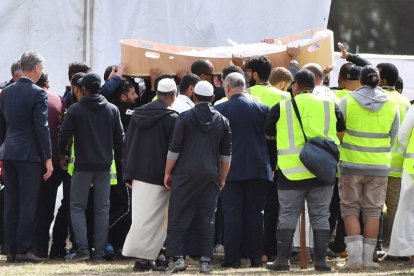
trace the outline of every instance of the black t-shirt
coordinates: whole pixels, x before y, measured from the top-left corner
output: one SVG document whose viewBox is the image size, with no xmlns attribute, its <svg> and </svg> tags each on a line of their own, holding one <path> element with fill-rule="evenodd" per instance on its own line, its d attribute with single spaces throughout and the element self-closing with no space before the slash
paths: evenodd
<svg viewBox="0 0 414 276">
<path fill-rule="evenodd" d="M 313 178 L 301 180 L 296 181 L 287 179 L 285 175 L 279 170 L 277 176 L 277 180 L 278 188 L 283 190 L 298 189 L 303 189 L 309 187 L 309 185 L 318 186 L 326 185 L 317 178 Z M 270 111 L 266 122 L 264 131 L 265 131 L 266 136 L 272 137 L 276 137 L 276 124 L 280 117 L 280 104 L 276 104 L 276 105 L 272 107 Z M 346 130 L 345 120 L 342 113 L 339 108 L 337 104 L 335 104 L 335 113 L 337 121 L 336 126 L 336 132 L 342 132 Z"/>
</svg>

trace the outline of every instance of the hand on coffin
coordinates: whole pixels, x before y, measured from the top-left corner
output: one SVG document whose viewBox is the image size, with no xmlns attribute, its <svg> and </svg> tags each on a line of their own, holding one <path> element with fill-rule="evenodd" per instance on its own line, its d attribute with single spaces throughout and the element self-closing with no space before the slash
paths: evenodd
<svg viewBox="0 0 414 276">
<path fill-rule="evenodd" d="M 326 75 L 330 73 L 333 69 L 333 66 L 332 65 L 328 65 L 323 71 L 323 74 Z"/>
<path fill-rule="evenodd" d="M 121 63 L 120 65 L 119 63 L 118 69 L 116 73 L 116 75 L 120 77 L 120 78 L 124 78 L 123 77 L 125 70 L 125 64 Z"/>
<path fill-rule="evenodd" d="M 180 80 L 182 80 L 183 77 L 188 74 L 188 71 L 184 69 L 179 69 L 176 73 L 177 78 Z"/>
<path fill-rule="evenodd" d="M 296 62 L 299 58 L 300 54 L 300 46 L 288 46 L 286 52 L 290 55 L 292 60 L 296 60 Z"/>
<path fill-rule="evenodd" d="M 161 73 L 161 70 L 158 68 L 150 68 L 150 79 L 151 87 L 151 91 L 155 91 L 155 82 L 157 78 L 158 78 Z"/>
<path fill-rule="evenodd" d="M 243 56 L 241 55 L 232 55 L 232 63 L 236 66 L 240 67 L 243 71 L 244 69 L 244 63 Z"/>
</svg>

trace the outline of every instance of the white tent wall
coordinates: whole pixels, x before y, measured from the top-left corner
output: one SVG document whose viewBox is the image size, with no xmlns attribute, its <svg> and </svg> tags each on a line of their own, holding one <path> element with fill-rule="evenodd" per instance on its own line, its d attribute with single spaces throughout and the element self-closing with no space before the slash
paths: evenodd
<svg viewBox="0 0 414 276">
<path fill-rule="evenodd" d="M 331 0 L 300 1 L 268 0 L 257 1 L 243 0 L 236 1 L 232 0 L 177 0 L 173 1 L 163 0 L 144 1 L 126 0 L 122 1 L 122 5 L 114 5 L 112 1 L 100 0 L 93 0 L 93 68 L 99 72 L 103 72 L 107 65 L 119 63 L 120 56 L 119 41 L 124 38 L 138 38 L 163 43 L 190 46 L 219 46 L 228 45 L 228 39 L 238 42 L 245 43 L 257 42 L 266 37 L 280 37 L 313 28 L 326 28 L 328 19 Z M 300 3 L 301 9 L 296 9 Z M 295 17 L 291 16 L 295 10 Z"/>
<path fill-rule="evenodd" d="M 51 86 L 59 93 L 63 93 L 64 87 L 68 82 L 67 69 L 69 62 L 83 60 L 84 42 L 83 35 L 84 5 L 82 0 L 49 1 L 45 0 L 8 0 L 0 2 L 0 80 L 1 82 L 11 79 L 10 67 L 13 62 L 20 57 L 23 52 L 31 50 L 40 52 L 46 59 L 46 68 L 49 74 L 51 82 Z"/>
<path fill-rule="evenodd" d="M 10 66 L 24 51 L 31 50 L 40 52 L 47 60 L 46 65 L 53 91 L 63 94 L 64 86 L 68 84 L 67 69 L 69 63 L 75 61 L 84 61 L 91 64 L 93 71 L 102 75 L 107 65 L 119 63 L 120 55 L 119 40 L 123 38 L 137 38 L 172 44 L 194 46 L 219 46 L 228 45 L 229 38 L 237 42 L 244 43 L 256 42 L 265 37 L 279 37 L 318 27 L 326 28 L 328 19 L 331 1 L 325 0 L 304 1 L 300 0 L 263 0 L 259 1 L 243 0 L 236 1 L 232 0 L 128 0 L 119 1 L 99 0 L 69 0 L 61 1 L 39 0 L 5 0 L 0 2 L 0 81 L 10 80 Z"/>
<path fill-rule="evenodd" d="M 392 63 L 398 68 L 400 77 L 403 79 L 404 85 L 403 94 L 410 100 L 414 100 L 414 56 L 404 56 L 386 55 L 364 54 L 359 55 L 375 66 L 380 63 Z M 340 53 L 335 53 L 335 64 L 334 69 L 331 73 L 331 81 L 330 86 L 337 86 L 337 80 L 340 68 L 346 61 L 340 58 Z"/>
</svg>

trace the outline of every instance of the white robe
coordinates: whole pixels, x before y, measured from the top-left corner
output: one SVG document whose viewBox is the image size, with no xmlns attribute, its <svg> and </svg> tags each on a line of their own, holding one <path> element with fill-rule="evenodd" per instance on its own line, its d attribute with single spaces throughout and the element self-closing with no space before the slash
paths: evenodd
<svg viewBox="0 0 414 276">
<path fill-rule="evenodd" d="M 394 222 L 390 240 L 389 253 L 392 256 L 414 256 L 414 184 L 405 170 L 403 170 L 399 203 Z M 399 128 L 398 139 L 402 149 L 405 151 L 414 127 L 414 107 L 410 107 L 404 120 Z"/>
<path fill-rule="evenodd" d="M 395 218 L 392 231 L 389 249 L 388 253 L 392 256 L 410 256 L 414 255 L 414 185 L 410 178 L 404 170 L 403 172 L 400 196 L 398 207 Z"/>
<path fill-rule="evenodd" d="M 155 261 L 165 241 L 167 233 L 168 205 L 170 192 L 163 186 L 146 183 L 141 181 L 133 180 L 132 185 L 132 223 L 124 244 L 122 254 L 127 257 L 132 257 Z"/>
</svg>

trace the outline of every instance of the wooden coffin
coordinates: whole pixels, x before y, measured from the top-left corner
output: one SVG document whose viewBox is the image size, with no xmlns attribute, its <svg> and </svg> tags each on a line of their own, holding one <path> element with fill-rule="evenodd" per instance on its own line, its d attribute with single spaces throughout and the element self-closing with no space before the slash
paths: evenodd
<svg viewBox="0 0 414 276">
<path fill-rule="evenodd" d="M 318 63 L 324 68 L 329 65 L 333 65 L 333 32 L 326 29 L 312 29 L 296 34 L 277 39 L 277 44 L 273 45 L 264 43 L 244 44 L 222 47 L 190 47 L 171 45 L 136 39 L 124 39 L 120 41 L 121 49 L 121 62 L 126 65 L 125 74 L 133 76 L 149 76 L 150 68 L 160 68 L 163 74 L 168 74 L 175 75 L 179 69 L 190 71 L 191 64 L 198 59 L 207 59 L 213 63 L 216 73 L 220 73 L 223 68 L 231 64 L 231 54 L 241 54 L 246 58 L 259 55 L 266 55 L 270 60 L 273 67 L 282 66 L 287 67 L 290 61 L 290 57 L 286 52 L 286 47 L 300 45 L 301 49 L 301 54 L 299 60 L 300 67 L 307 63 L 312 62 Z"/>
</svg>

